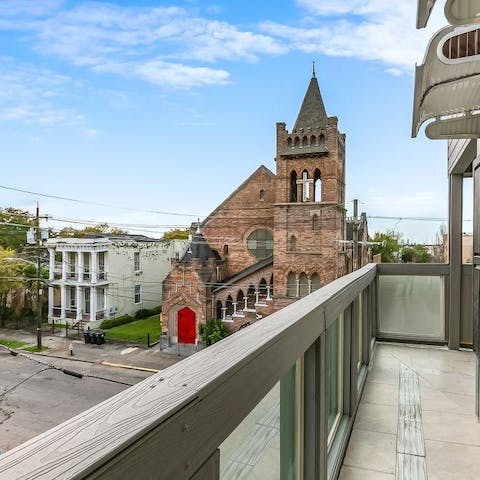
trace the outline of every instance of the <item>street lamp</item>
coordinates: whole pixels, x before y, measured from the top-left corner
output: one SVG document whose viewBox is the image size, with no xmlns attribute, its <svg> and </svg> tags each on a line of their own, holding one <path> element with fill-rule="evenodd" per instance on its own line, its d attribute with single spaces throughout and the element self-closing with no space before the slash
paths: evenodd
<svg viewBox="0 0 480 480">
<path fill-rule="evenodd" d="M 42 347 L 41 332 L 41 324 L 42 322 L 41 313 L 42 308 L 41 303 L 41 287 L 40 285 L 42 280 L 40 276 L 41 274 L 41 269 L 40 256 L 37 257 L 37 262 L 35 262 L 18 257 L 8 257 L 3 259 L 6 261 L 21 262 L 29 264 L 36 266 L 36 272 L 37 294 L 37 349 L 40 351 Z"/>
</svg>

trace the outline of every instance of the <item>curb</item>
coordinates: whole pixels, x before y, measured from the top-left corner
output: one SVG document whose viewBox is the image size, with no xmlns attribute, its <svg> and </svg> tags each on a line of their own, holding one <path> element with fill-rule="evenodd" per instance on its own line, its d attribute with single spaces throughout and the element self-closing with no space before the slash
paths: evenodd
<svg viewBox="0 0 480 480">
<path fill-rule="evenodd" d="M 100 366 L 101 365 L 119 368 L 129 369 L 148 372 L 153 373 L 157 373 L 161 371 L 161 370 L 154 369 L 143 367 L 138 367 L 129 365 L 119 364 L 103 361 L 99 362 Z"/>
</svg>

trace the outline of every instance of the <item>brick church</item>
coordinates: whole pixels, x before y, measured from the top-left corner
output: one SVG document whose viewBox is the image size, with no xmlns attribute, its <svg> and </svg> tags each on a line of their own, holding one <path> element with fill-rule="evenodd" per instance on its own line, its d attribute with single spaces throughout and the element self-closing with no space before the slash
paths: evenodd
<svg viewBox="0 0 480 480">
<path fill-rule="evenodd" d="M 173 342 L 191 343 L 198 335 L 198 324 L 214 318 L 221 319 L 234 331 L 260 319 L 307 295 L 346 273 L 352 256 L 347 247 L 347 227 L 345 203 L 345 135 L 338 130 L 338 119 L 327 115 L 317 79 L 314 71 L 293 130 L 288 131 L 285 123 L 276 123 L 276 174 L 262 165 L 206 218 L 194 227 L 191 245 L 183 258 L 172 260 L 172 270 L 163 283 L 163 321 Z M 360 258 L 369 258 L 364 254 Z"/>
</svg>

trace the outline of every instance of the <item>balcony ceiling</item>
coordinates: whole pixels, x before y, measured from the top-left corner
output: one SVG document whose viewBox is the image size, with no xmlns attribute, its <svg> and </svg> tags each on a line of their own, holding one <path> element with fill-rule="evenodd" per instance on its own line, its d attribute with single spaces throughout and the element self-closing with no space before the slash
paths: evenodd
<svg viewBox="0 0 480 480">
<path fill-rule="evenodd" d="M 447 0 L 445 8 L 445 14 L 450 24 L 455 25 L 464 25 L 479 22 L 480 16 L 480 0 Z"/>
<path fill-rule="evenodd" d="M 418 0 L 417 11 L 417 29 L 425 28 L 428 22 L 430 15 L 435 4 L 437 0 Z"/>
<path fill-rule="evenodd" d="M 436 118 L 437 123 L 426 130 L 428 135 L 439 135 L 430 138 L 479 138 L 478 128 L 471 131 L 468 135 L 459 133 L 462 117 L 465 128 L 472 130 L 474 125 L 471 121 L 477 117 L 471 116 L 467 118 L 463 116 L 480 109 L 480 65 L 479 56 L 459 59 L 451 61 L 445 59 L 441 60 L 439 56 L 444 41 L 448 36 L 455 35 L 465 32 L 465 27 L 455 27 L 451 26 L 443 29 L 434 36 L 429 45 L 423 65 L 417 66 L 416 71 L 412 136 L 416 137 L 422 124 L 429 119 Z M 456 118 L 441 118 L 446 116 L 455 116 Z M 480 28 L 478 25 L 469 29 Z"/>
</svg>

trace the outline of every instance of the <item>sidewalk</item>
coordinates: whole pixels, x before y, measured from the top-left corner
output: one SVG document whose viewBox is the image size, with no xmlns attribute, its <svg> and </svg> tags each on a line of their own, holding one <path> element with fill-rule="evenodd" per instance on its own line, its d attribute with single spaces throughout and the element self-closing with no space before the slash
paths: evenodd
<svg viewBox="0 0 480 480">
<path fill-rule="evenodd" d="M 168 353 L 160 351 L 158 344 L 150 349 L 140 348 L 133 345 L 117 343 L 107 343 L 100 346 L 89 344 L 85 344 L 83 339 L 69 339 L 55 335 L 44 333 L 42 337 L 42 345 L 48 347 L 48 351 L 33 354 L 34 355 L 57 358 L 64 358 L 69 360 L 99 364 L 104 362 L 127 366 L 157 370 L 162 370 L 176 363 L 185 358 L 172 351 Z M 0 329 L 0 338 L 28 343 L 32 345 L 36 345 L 37 340 L 35 335 L 28 332 L 5 329 Z M 69 347 L 70 343 L 73 348 L 73 356 L 70 355 Z"/>
</svg>

